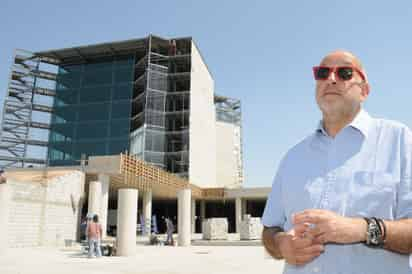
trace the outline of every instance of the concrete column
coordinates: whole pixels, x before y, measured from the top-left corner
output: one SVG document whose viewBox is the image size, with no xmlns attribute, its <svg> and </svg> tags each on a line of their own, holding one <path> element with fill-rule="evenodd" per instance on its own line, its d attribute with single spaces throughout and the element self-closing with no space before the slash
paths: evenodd
<svg viewBox="0 0 412 274">
<path fill-rule="evenodd" d="M 205 219 L 206 213 L 206 202 L 207 201 L 203 200 L 200 203 L 200 214 L 201 226 L 201 230 L 202 234 L 204 232 L 203 229 L 203 224 L 206 218 Z"/>
<path fill-rule="evenodd" d="M 178 191 L 178 246 L 190 246 L 191 242 L 191 227 L 190 223 L 191 217 L 191 189 L 183 189 Z"/>
<path fill-rule="evenodd" d="M 97 181 L 93 181 L 89 183 L 89 189 L 88 208 L 88 213 L 91 214 L 98 214 L 100 218 L 101 213 L 100 211 L 101 209 L 101 205 L 102 187 L 101 182 Z"/>
<path fill-rule="evenodd" d="M 195 233 L 196 215 L 196 201 L 193 197 L 192 199 L 191 204 L 191 233 L 193 234 Z"/>
<path fill-rule="evenodd" d="M 145 225 L 145 231 L 147 235 L 150 235 L 151 233 L 152 207 L 152 190 L 149 190 L 145 192 L 143 196 L 143 213 Z"/>
<path fill-rule="evenodd" d="M 8 230 L 9 226 L 8 222 L 9 214 L 9 209 L 11 200 L 10 195 L 11 197 L 11 193 L 10 187 L 9 185 L 5 183 L 1 183 L 0 186 L 0 255 L 4 255 L 7 251 L 8 247 Z"/>
<path fill-rule="evenodd" d="M 137 217 L 138 193 L 138 189 L 132 189 L 126 188 L 124 189 L 119 189 L 118 194 L 117 224 L 117 252 L 116 250 L 118 256 L 131 256 L 135 255 L 136 251 L 136 239 Z"/>
<path fill-rule="evenodd" d="M 240 225 L 242 218 L 241 219 L 242 209 L 242 199 L 239 197 L 237 197 L 235 201 L 235 210 L 236 228 L 236 233 L 240 233 Z"/>
<path fill-rule="evenodd" d="M 98 177 L 99 182 L 101 182 L 101 206 L 99 219 L 102 226 L 103 233 L 102 237 L 105 238 L 107 235 L 107 223 L 109 195 L 109 192 L 110 178 L 108 175 L 104 174 L 99 174 Z"/>
<path fill-rule="evenodd" d="M 243 221 L 244 215 L 248 214 L 247 213 L 247 201 L 244 197 L 242 200 L 242 211 L 241 218 Z"/>
</svg>

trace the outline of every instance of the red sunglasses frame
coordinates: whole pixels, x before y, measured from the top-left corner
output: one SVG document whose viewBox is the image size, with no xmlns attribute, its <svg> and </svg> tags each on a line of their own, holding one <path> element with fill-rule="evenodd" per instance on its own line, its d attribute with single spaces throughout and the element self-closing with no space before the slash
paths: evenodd
<svg viewBox="0 0 412 274">
<path fill-rule="evenodd" d="M 337 72 L 336 74 L 335 72 L 339 69 L 350 68 L 357 72 L 365 82 L 366 80 L 366 78 L 363 72 L 357 68 L 353 66 L 338 66 L 334 67 L 324 66 L 315 66 L 311 69 L 313 69 L 313 72 L 315 80 L 318 80 L 323 81 L 329 79 L 331 73 L 334 73 L 340 80 L 345 81 L 351 80 L 353 78 L 353 74 L 352 77 L 349 79 L 342 79 Z M 317 71 L 322 68 L 326 68 L 329 69 L 329 73 L 326 79 L 320 78 L 317 77 Z"/>
</svg>

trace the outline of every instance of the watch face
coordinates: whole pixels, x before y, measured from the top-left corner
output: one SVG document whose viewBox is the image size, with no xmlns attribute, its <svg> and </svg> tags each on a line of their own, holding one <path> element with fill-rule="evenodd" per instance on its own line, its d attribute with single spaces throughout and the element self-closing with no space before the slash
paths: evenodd
<svg viewBox="0 0 412 274">
<path fill-rule="evenodd" d="M 376 246 L 380 245 L 381 240 L 381 236 L 380 231 L 378 227 L 375 223 L 369 223 L 368 226 L 367 238 L 367 242 L 369 245 Z"/>
</svg>

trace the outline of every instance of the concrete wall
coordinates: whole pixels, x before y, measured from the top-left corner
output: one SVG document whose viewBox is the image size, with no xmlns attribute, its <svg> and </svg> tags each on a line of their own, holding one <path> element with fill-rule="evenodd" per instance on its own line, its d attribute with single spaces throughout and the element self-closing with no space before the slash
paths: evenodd
<svg viewBox="0 0 412 274">
<path fill-rule="evenodd" d="M 226 189 L 224 194 L 226 199 L 243 198 L 255 199 L 266 200 L 270 193 L 271 189 L 271 187 L 257 187 L 253 188 L 248 188 L 230 189 Z"/>
<path fill-rule="evenodd" d="M 231 188 L 241 187 L 243 178 L 242 163 L 240 135 L 240 127 L 234 124 L 217 121 L 216 124 L 216 152 L 217 154 L 216 159 L 217 181 L 218 185 L 222 187 Z"/>
<path fill-rule="evenodd" d="M 90 156 L 88 160 L 88 165 L 86 168 L 86 172 L 91 173 L 100 173 L 111 174 L 115 175 L 116 174 L 120 174 L 120 161 L 121 159 L 120 155 L 111 155 L 109 156 Z"/>
<path fill-rule="evenodd" d="M 15 247 L 39 246 L 48 245 L 59 246 L 63 245 L 65 240 L 76 240 L 79 223 L 79 216 L 81 200 L 84 198 L 84 182 L 85 178 L 84 173 L 77 171 L 67 171 L 66 174 L 47 179 L 46 181 L 37 180 L 33 181 L 27 179 L 21 180 L 14 178 L 7 179 L 11 189 L 11 196 L 9 220 L 9 247 Z"/>
<path fill-rule="evenodd" d="M 189 176 L 190 182 L 202 187 L 217 187 L 216 178 L 216 123 L 214 101 L 214 81 L 195 44 L 192 41 L 191 64 L 191 81 L 190 104 L 190 127 Z"/>
</svg>

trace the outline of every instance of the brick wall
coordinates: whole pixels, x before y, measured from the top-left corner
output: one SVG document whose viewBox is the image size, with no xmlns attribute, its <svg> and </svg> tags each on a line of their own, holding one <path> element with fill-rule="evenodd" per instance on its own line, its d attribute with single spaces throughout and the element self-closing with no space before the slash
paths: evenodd
<svg viewBox="0 0 412 274">
<path fill-rule="evenodd" d="M 15 247 L 40 246 L 47 245 L 63 245 L 65 240 L 76 240 L 79 223 L 79 215 L 81 202 L 84 198 L 84 184 L 85 174 L 79 171 L 69 171 L 64 175 L 55 177 L 46 181 L 37 180 L 33 181 L 27 180 L 21 181 L 14 179 L 7 179 L 11 189 L 11 196 L 9 216 L 9 247 Z"/>
</svg>

